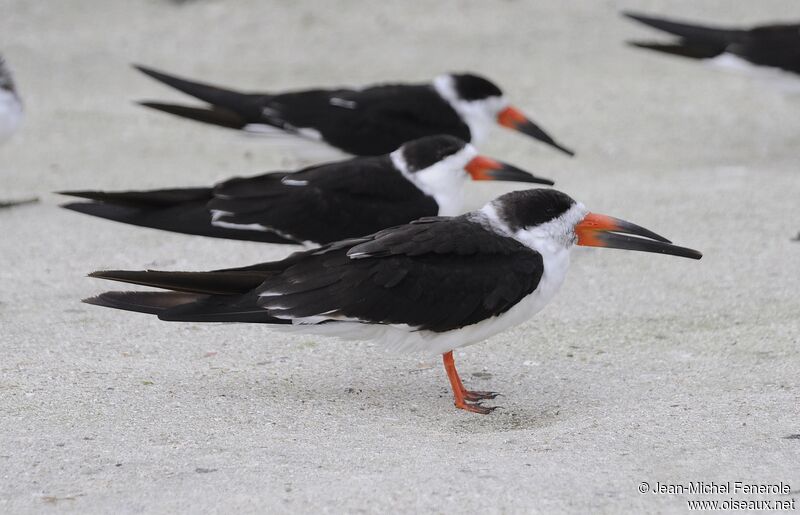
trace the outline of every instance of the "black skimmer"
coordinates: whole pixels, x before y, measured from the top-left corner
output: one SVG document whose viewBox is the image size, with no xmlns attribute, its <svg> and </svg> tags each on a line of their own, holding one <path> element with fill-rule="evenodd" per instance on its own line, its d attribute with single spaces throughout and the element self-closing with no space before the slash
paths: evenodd
<svg viewBox="0 0 800 515">
<path fill-rule="evenodd" d="M 473 146 L 453 136 L 427 136 L 407 143 L 387 156 L 357 157 L 344 161 L 313 166 L 293 173 L 276 172 L 249 178 L 234 178 L 210 188 L 197 188 L 124 192 L 78 191 L 61 193 L 95 201 L 65 204 L 65 208 L 99 217 L 136 225 L 184 233 L 224 238 L 279 243 L 321 244 L 364 235 L 426 216 L 461 214 L 465 182 L 469 179 L 513 181 L 546 184 L 553 183 L 507 164 L 479 155 Z"/>
<path fill-rule="evenodd" d="M 0 144 L 5 143 L 16 131 L 19 127 L 23 118 L 23 103 L 17 91 L 11 72 L 2 56 L 0 56 Z M 0 208 L 7 208 L 32 203 L 38 200 L 32 197 L 31 199 L 0 201 Z"/>
<path fill-rule="evenodd" d="M 254 132 L 283 132 L 323 143 L 349 154 L 366 156 L 386 154 L 408 141 L 429 135 L 449 134 L 475 144 L 481 143 L 493 125 L 498 124 L 518 131 L 554 147 L 571 156 L 575 153 L 561 145 L 530 120 L 519 110 L 511 106 L 499 88 L 487 79 L 473 74 L 444 74 L 425 84 L 385 84 L 356 89 L 315 89 L 275 94 L 259 93 L 243 93 L 183 79 L 141 66 L 135 66 L 143 73 L 163 83 L 208 103 L 209 107 L 194 107 L 156 102 L 141 102 L 142 105 L 183 117 L 220 126 Z"/>
<path fill-rule="evenodd" d="M 393 349 L 441 353 L 458 408 L 485 414 L 493 409 L 478 402 L 496 396 L 491 392 L 470 392 L 462 385 L 453 362 L 452 349 L 476 343 L 530 318 L 550 301 L 564 280 L 570 260 L 570 251 L 574 244 L 644 251 L 700 259 L 701 252 L 673 245 L 668 240 L 644 228 L 619 219 L 593 213 L 565 194 L 552 189 L 533 189 L 504 194 L 479 210 L 456 217 L 431 217 L 355 239 L 344 240 L 315 249 L 295 253 L 283 260 L 239 268 L 205 272 L 103 271 L 90 274 L 94 277 L 171 290 L 167 292 L 108 292 L 84 301 L 90 304 L 151 314 L 168 321 L 266 323 L 278 328 L 355 339 L 374 339 Z"/>
<path fill-rule="evenodd" d="M 711 60 L 724 66 L 733 67 L 741 67 L 748 64 L 775 68 L 800 75 L 800 24 L 780 24 L 766 25 L 749 28 L 711 27 L 697 24 L 680 22 L 628 12 L 623 12 L 625 16 L 651 27 L 678 37 L 677 41 L 669 43 L 643 42 L 635 41 L 630 43 L 634 46 L 695 59 Z"/>
</svg>

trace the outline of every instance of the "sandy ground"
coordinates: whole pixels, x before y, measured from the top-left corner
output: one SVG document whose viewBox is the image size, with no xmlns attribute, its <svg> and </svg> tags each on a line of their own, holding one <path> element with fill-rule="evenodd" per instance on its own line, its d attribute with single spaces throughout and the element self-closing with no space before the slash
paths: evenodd
<svg viewBox="0 0 800 515">
<path fill-rule="evenodd" d="M 789 499 L 800 496 L 800 320 L 800 244 L 790 240 L 798 232 L 800 96 L 756 79 L 625 47 L 623 39 L 656 35 L 617 16 L 623 8 L 738 24 L 800 18 L 797 1 L 449 1 L 407 2 L 204 0 L 180 4 L 157 0 L 40 2 L 0 0 L 0 42 L 25 97 L 27 117 L 22 131 L 0 150 L 3 197 L 42 196 L 41 204 L 0 211 L 0 511 L 5 513 L 324 512 L 686 512 L 686 499 Z M 82 305 L 79 300 L 109 287 L 84 275 L 101 268 L 204 269 L 248 264 L 283 257 L 289 248 L 175 235 L 115 224 L 59 210 L 57 189 L 202 185 L 236 174 L 252 174 L 297 162 L 290 151 L 255 139 L 153 113 L 133 105 L 132 100 L 183 98 L 128 68 L 133 61 L 224 84 L 260 90 L 429 78 L 444 70 L 477 70 L 497 80 L 513 100 L 580 155 L 572 160 L 520 136 L 498 130 L 483 151 L 547 176 L 592 209 L 629 219 L 706 253 L 702 262 L 602 249 L 576 251 L 570 277 L 553 304 L 529 323 L 456 354 L 464 378 L 476 388 L 501 391 L 504 409 L 484 417 L 455 410 L 438 358 L 389 355 L 372 344 L 283 335 L 262 327 L 170 324 L 143 316 Z M 672 484 L 692 481 L 788 483 L 790 495 L 693 496 L 638 493 L 641 482 Z M 512 187 L 480 186 L 470 188 L 471 208 Z"/>
</svg>

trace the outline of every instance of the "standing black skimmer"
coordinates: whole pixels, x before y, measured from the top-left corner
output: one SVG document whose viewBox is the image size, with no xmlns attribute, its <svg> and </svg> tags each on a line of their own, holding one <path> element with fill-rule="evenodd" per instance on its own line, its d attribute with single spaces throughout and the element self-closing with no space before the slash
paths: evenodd
<svg viewBox="0 0 800 515">
<path fill-rule="evenodd" d="M 449 134 L 477 145 L 484 140 L 493 125 L 498 124 L 516 130 L 554 147 L 571 156 L 573 152 L 558 143 L 517 109 L 511 106 L 499 88 L 487 79 L 473 74 L 444 74 L 425 84 L 392 84 L 372 86 L 359 89 L 316 89 L 275 94 L 238 92 L 183 79 L 141 66 L 135 66 L 143 73 L 163 83 L 208 103 L 210 107 L 193 107 L 155 102 L 142 102 L 142 105 L 183 117 L 225 127 L 255 132 L 283 132 L 326 144 L 348 154 L 369 156 L 389 153 L 407 141 L 430 135 Z"/>
<path fill-rule="evenodd" d="M 800 24 L 778 24 L 759 26 L 747 29 L 711 27 L 646 16 L 625 11 L 625 16 L 654 28 L 675 35 L 680 39 L 674 43 L 630 42 L 635 46 L 690 58 L 712 60 L 725 66 L 739 66 L 749 64 L 775 68 L 796 74 L 800 74 Z"/>
<path fill-rule="evenodd" d="M 0 56 L 0 144 L 5 143 L 13 134 L 18 128 L 23 118 L 23 106 L 22 101 L 16 89 L 11 72 L 2 56 Z M 31 199 L 0 201 L 0 208 L 12 207 L 35 202 L 35 198 Z"/>
<path fill-rule="evenodd" d="M 205 272 L 105 271 L 90 274 L 94 277 L 172 290 L 168 292 L 108 292 L 86 300 L 90 304 L 151 314 L 167 321 L 267 323 L 279 328 L 347 338 L 376 340 L 393 349 L 442 353 L 457 408 L 484 414 L 494 409 L 478 402 L 496 396 L 491 392 L 469 392 L 460 381 L 453 360 L 452 350 L 478 342 L 530 318 L 550 301 L 564 280 L 570 260 L 570 251 L 574 244 L 627 249 L 701 259 L 701 252 L 673 245 L 663 237 L 629 222 L 591 212 L 565 194 L 547 188 L 506 193 L 477 211 L 456 217 L 430 217 L 367 236 L 337 242 L 312 250 L 296 253 L 283 260 L 240 268 Z"/>
<path fill-rule="evenodd" d="M 553 184 L 549 179 L 543 179 L 504 163 L 479 155 L 472 145 L 452 136 L 440 135 L 421 138 L 405 144 L 391 154 L 373 157 L 358 157 L 343 161 L 313 166 L 293 173 L 276 172 L 249 178 L 234 178 L 210 188 L 197 188 L 125 192 L 75 191 L 61 193 L 96 201 L 65 204 L 65 208 L 99 217 L 136 225 L 183 233 L 223 238 L 279 243 L 321 244 L 364 235 L 426 216 L 444 215 L 451 216 L 461 213 L 464 189 L 467 180 L 495 180 Z"/>
</svg>

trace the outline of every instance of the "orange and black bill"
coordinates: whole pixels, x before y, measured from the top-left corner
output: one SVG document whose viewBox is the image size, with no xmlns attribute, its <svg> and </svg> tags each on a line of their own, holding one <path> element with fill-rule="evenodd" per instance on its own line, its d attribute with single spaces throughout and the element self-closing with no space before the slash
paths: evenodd
<svg viewBox="0 0 800 515">
<path fill-rule="evenodd" d="M 623 249 L 672 255 L 699 260 L 703 255 L 699 251 L 674 245 L 667 239 L 649 230 L 629 222 L 608 216 L 594 213 L 589 213 L 575 228 L 578 239 L 578 245 Z"/>
<path fill-rule="evenodd" d="M 512 165 L 483 156 L 478 155 L 474 158 L 466 165 L 465 169 L 469 173 L 473 180 L 483 180 L 506 181 L 536 183 L 550 185 L 555 184 L 552 180 L 535 176 Z"/>
<path fill-rule="evenodd" d="M 548 144 L 569 155 L 574 156 L 575 152 L 563 146 L 557 142 L 549 135 L 525 116 L 522 112 L 513 107 L 507 107 L 500 112 L 497 118 L 497 122 L 503 126 L 515 130 L 532 137 L 544 143 Z"/>
</svg>

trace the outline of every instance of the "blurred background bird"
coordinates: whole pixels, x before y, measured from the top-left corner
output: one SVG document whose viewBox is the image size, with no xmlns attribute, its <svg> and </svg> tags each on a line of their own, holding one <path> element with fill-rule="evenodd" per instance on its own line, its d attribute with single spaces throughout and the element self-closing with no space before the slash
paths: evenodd
<svg viewBox="0 0 800 515">
<path fill-rule="evenodd" d="M 0 144 L 5 143 L 19 127 L 23 117 L 23 106 L 22 101 L 17 91 L 11 71 L 5 59 L 0 54 Z"/>
<path fill-rule="evenodd" d="M 6 142 L 18 129 L 23 119 L 23 103 L 17 91 L 11 71 L 2 55 L 0 55 L 0 145 Z M 35 202 L 36 198 L 30 198 L 19 200 L 0 200 L 0 208 L 6 208 Z"/>
<path fill-rule="evenodd" d="M 800 75 L 800 23 L 791 23 L 762 25 L 751 28 L 724 27 L 695 23 L 683 22 L 631 12 L 623 12 L 624 16 L 648 26 L 675 36 L 677 40 L 666 43 L 645 41 L 630 41 L 633 46 L 699 60 L 706 60 L 722 67 L 741 69 L 752 68 L 756 66 L 773 68 Z"/>
</svg>

